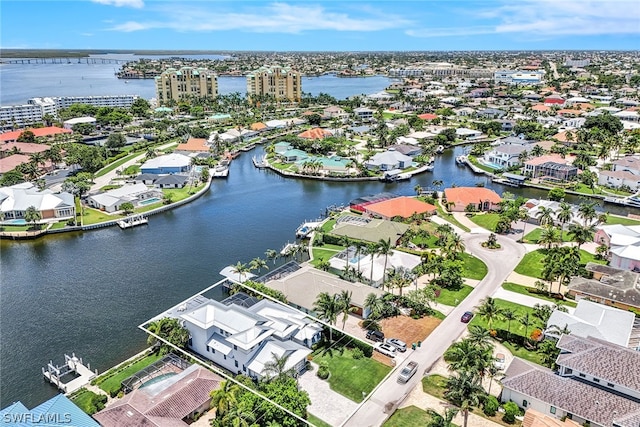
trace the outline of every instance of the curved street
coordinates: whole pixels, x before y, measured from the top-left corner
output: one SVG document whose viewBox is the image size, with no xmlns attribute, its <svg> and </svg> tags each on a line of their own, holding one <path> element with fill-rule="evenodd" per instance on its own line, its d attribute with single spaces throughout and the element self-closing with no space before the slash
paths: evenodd
<svg viewBox="0 0 640 427">
<path fill-rule="evenodd" d="M 501 285 L 521 260 L 525 253 L 524 246 L 507 237 L 497 236 L 502 249 L 496 250 L 482 248 L 481 243 L 486 240 L 486 234 L 479 234 L 463 233 L 462 237 L 466 246 L 466 251 L 482 260 L 488 266 L 488 272 L 485 277 L 474 289 L 443 321 L 423 342 L 421 347 L 414 351 L 386 377 L 370 395 L 349 417 L 342 425 L 347 427 L 378 426 L 395 410 L 417 384 L 421 381 L 422 375 L 416 375 L 406 384 L 397 383 L 398 370 L 411 360 L 419 363 L 419 372 L 423 373 L 428 371 L 437 361 L 451 344 L 466 330 L 467 324 L 461 322 L 460 318 L 465 311 L 473 311 L 482 299 L 493 294 Z"/>
</svg>

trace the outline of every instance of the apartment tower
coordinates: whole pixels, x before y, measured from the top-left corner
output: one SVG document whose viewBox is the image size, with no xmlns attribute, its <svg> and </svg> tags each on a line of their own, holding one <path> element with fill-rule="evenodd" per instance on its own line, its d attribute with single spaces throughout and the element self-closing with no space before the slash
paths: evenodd
<svg viewBox="0 0 640 427">
<path fill-rule="evenodd" d="M 264 96 L 269 95 L 278 100 L 288 100 L 294 102 L 300 101 L 302 92 L 301 81 L 301 73 L 288 67 L 283 67 L 275 66 L 273 67 L 262 67 L 247 75 L 247 92 L 250 99 L 257 96 Z"/>
<path fill-rule="evenodd" d="M 177 101 L 193 97 L 204 97 L 215 98 L 218 94 L 217 75 L 212 71 L 202 68 L 182 67 L 179 69 L 170 68 L 162 72 L 160 76 L 155 77 L 156 89 L 156 94 L 158 105 L 164 105 L 173 100 Z"/>
</svg>

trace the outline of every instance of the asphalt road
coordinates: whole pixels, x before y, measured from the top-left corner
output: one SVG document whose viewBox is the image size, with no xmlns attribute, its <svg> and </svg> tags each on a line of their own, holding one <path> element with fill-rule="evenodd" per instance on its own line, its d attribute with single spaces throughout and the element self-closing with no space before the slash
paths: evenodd
<svg viewBox="0 0 640 427">
<path fill-rule="evenodd" d="M 342 425 L 346 427 L 369 427 L 380 426 L 400 404 L 421 380 L 422 376 L 441 356 L 452 343 L 457 340 L 466 329 L 467 325 L 459 321 L 464 311 L 473 311 L 482 299 L 493 294 L 520 261 L 525 253 L 524 247 L 511 239 L 498 235 L 498 241 L 503 248 L 496 250 L 489 250 L 481 247 L 481 243 L 487 239 L 487 234 L 472 234 L 466 233 L 462 236 L 466 246 L 466 251 L 479 258 L 488 266 L 488 272 L 485 277 L 475 288 L 423 342 L 421 347 L 415 350 L 408 350 L 410 353 L 372 393 Z M 397 383 L 397 377 L 401 368 L 410 361 L 416 361 L 419 365 L 418 373 L 406 384 Z"/>
</svg>

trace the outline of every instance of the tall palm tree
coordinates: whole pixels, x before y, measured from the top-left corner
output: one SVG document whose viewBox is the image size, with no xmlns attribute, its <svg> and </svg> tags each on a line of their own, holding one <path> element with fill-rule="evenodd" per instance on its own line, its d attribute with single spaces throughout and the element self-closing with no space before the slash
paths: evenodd
<svg viewBox="0 0 640 427">
<path fill-rule="evenodd" d="M 500 319 L 502 316 L 502 309 L 496 305 L 495 299 L 490 297 L 486 297 L 478 309 L 477 314 L 484 319 L 487 323 L 489 329 L 491 329 L 493 322 Z"/>
<path fill-rule="evenodd" d="M 278 354 L 271 352 L 272 359 L 266 362 L 263 367 L 263 373 L 264 378 L 267 382 L 272 381 L 280 381 L 283 379 L 291 377 L 295 374 L 295 369 L 292 367 L 287 369 L 286 367 L 290 354 L 284 354 L 281 356 L 276 355 Z"/>
<path fill-rule="evenodd" d="M 561 202 L 558 209 L 556 212 L 556 218 L 560 221 L 561 225 L 561 234 L 563 234 L 565 224 L 571 220 L 573 216 L 571 205 L 565 202 Z"/>
<path fill-rule="evenodd" d="M 456 233 L 450 233 L 447 237 L 443 250 L 447 253 L 447 258 L 452 258 L 457 259 L 458 255 L 464 252 L 465 246 L 464 242 L 460 236 Z"/>
<path fill-rule="evenodd" d="M 584 202 L 579 205 L 578 211 L 581 216 L 583 220 L 583 225 L 586 225 L 590 223 L 599 216 L 598 215 L 595 208 L 596 203 L 591 201 L 589 202 Z"/>
<path fill-rule="evenodd" d="M 549 225 L 553 225 L 553 215 L 554 211 L 550 208 L 549 208 L 542 206 L 542 208 L 541 206 L 536 214 L 536 218 L 538 219 L 540 225 L 544 226 Z"/>
<path fill-rule="evenodd" d="M 237 404 L 237 397 L 239 390 L 239 386 L 232 381 L 226 380 L 221 383 L 220 388 L 213 390 L 210 394 L 212 398 L 210 405 L 211 408 L 215 409 L 216 413 L 216 418 L 222 418 L 234 408 Z"/>
<path fill-rule="evenodd" d="M 463 371 L 458 373 L 447 380 L 447 390 L 445 393 L 445 397 L 450 400 L 458 406 L 462 412 L 463 416 L 463 427 L 467 427 L 469 411 L 480 405 L 481 401 L 485 398 L 486 394 L 481 385 L 477 382 L 472 373 Z"/>
<path fill-rule="evenodd" d="M 338 297 L 340 309 L 340 313 L 343 315 L 342 319 L 343 331 L 345 328 L 346 322 L 348 318 L 349 313 L 355 312 L 358 308 L 351 305 L 352 296 L 352 292 L 347 290 L 342 290 Z"/>
<path fill-rule="evenodd" d="M 366 297 L 363 305 L 364 309 L 369 311 L 368 319 L 379 319 L 381 316 L 384 309 L 384 301 L 380 298 L 374 293 L 369 293 Z"/>
<path fill-rule="evenodd" d="M 526 312 L 518 319 L 521 324 L 521 325 L 525 327 L 525 335 L 524 333 L 525 338 L 528 337 L 527 332 L 528 334 L 528 329 L 533 323 L 531 318 L 530 320 L 530 317 L 529 312 Z"/>
<path fill-rule="evenodd" d="M 275 265 L 275 262 L 279 255 L 277 251 L 273 249 L 269 249 L 265 252 L 265 257 L 266 255 L 267 259 L 272 260 L 274 265 Z"/>
<path fill-rule="evenodd" d="M 376 253 L 380 255 L 384 255 L 385 258 L 382 283 L 384 284 L 386 277 L 388 258 L 389 255 L 393 255 L 393 252 L 391 243 L 390 238 L 386 240 L 382 239 L 378 241 Z"/>
<path fill-rule="evenodd" d="M 478 347 L 484 349 L 488 349 L 492 347 L 492 339 L 490 331 L 478 325 L 472 325 L 469 329 L 469 334 L 467 338 L 469 342 Z"/>
<path fill-rule="evenodd" d="M 236 265 L 232 267 L 232 273 L 237 274 L 238 274 L 238 282 L 242 282 L 242 276 L 249 272 L 249 268 L 247 264 L 243 264 L 239 260 Z"/>
<path fill-rule="evenodd" d="M 371 259 L 370 270 L 370 284 L 373 284 L 373 276 L 374 262 L 374 258 L 377 254 L 377 245 L 374 243 L 369 243 L 366 248 L 366 252 L 370 255 Z"/>
<path fill-rule="evenodd" d="M 517 319 L 517 314 L 514 310 L 507 308 L 506 309 L 502 310 L 502 318 L 507 321 L 508 325 L 508 334 L 510 334 L 510 322 Z"/>
<path fill-rule="evenodd" d="M 577 244 L 578 251 L 583 244 L 592 241 L 596 231 L 594 225 L 589 225 L 571 224 L 569 227 L 569 231 L 568 233 L 571 239 Z"/>
<path fill-rule="evenodd" d="M 538 244 L 546 245 L 547 249 L 551 249 L 551 247 L 561 242 L 561 232 L 556 228 L 552 226 L 546 226 L 542 231 L 538 240 Z"/>
<path fill-rule="evenodd" d="M 257 270 L 259 274 L 260 273 L 262 269 L 262 268 L 269 269 L 268 265 L 267 265 L 266 261 L 258 257 L 257 257 L 250 261 L 250 269 L 255 270 Z"/>
<path fill-rule="evenodd" d="M 330 343 L 332 340 L 332 330 L 331 325 L 335 325 L 339 312 L 340 314 L 341 306 L 337 293 L 336 295 L 331 295 L 327 292 L 323 292 L 318 295 L 312 309 L 320 319 L 326 321 L 330 325 L 329 329 L 330 335 Z"/>
</svg>

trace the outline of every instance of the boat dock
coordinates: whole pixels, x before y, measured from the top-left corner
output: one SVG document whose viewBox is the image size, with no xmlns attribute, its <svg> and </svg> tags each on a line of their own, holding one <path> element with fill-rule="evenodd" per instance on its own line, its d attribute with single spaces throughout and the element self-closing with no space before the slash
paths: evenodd
<svg viewBox="0 0 640 427">
<path fill-rule="evenodd" d="M 259 158 L 256 158 L 256 156 L 252 156 L 252 161 L 255 167 L 260 169 L 265 168 L 268 166 L 267 159 L 266 161 L 266 156 L 263 156 Z"/>
<path fill-rule="evenodd" d="M 123 229 L 131 228 L 136 226 L 143 225 L 148 223 L 148 218 L 140 214 L 136 215 L 133 215 L 125 218 L 117 222 L 119 226 L 122 230 Z"/>
<path fill-rule="evenodd" d="M 72 356 L 64 355 L 65 363 L 61 366 L 55 365 L 50 360 L 46 368 L 42 368 L 42 373 L 45 379 L 58 388 L 58 389 L 66 394 L 73 393 L 86 385 L 97 376 L 97 369 L 95 372 L 91 371 L 89 363 L 85 366 L 82 359 L 76 356 L 73 352 Z M 72 378 L 68 382 L 63 379 L 68 376 Z"/>
<path fill-rule="evenodd" d="M 213 170 L 212 175 L 213 178 L 227 178 L 229 173 L 229 167 L 227 166 L 218 166 Z"/>
<path fill-rule="evenodd" d="M 302 239 L 307 237 L 324 221 L 321 219 L 317 219 L 312 221 L 306 221 L 297 228 L 296 233 L 296 238 L 300 238 Z"/>
</svg>

